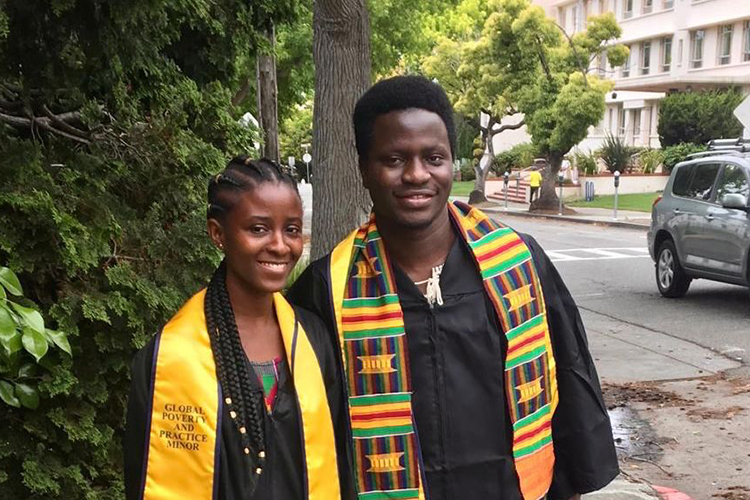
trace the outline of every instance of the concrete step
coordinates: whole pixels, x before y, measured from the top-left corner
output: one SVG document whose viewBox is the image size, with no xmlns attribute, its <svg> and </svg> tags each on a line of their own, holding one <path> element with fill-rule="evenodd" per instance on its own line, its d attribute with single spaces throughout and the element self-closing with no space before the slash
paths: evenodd
<svg viewBox="0 0 750 500">
<path fill-rule="evenodd" d="M 509 190 L 508 197 L 508 201 L 510 202 L 527 204 L 528 200 L 527 196 L 523 190 L 516 196 L 515 191 L 511 192 Z M 494 193 L 487 196 L 490 200 L 498 201 L 505 201 L 504 193 Z"/>
</svg>

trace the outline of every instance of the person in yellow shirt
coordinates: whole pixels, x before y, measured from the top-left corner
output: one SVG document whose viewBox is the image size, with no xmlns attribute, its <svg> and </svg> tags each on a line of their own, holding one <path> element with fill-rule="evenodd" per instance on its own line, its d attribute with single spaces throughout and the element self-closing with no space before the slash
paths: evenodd
<svg viewBox="0 0 750 500">
<path fill-rule="evenodd" d="M 541 185 L 542 179 L 542 175 L 540 171 L 539 172 L 539 167 L 535 167 L 535 169 L 531 171 L 529 178 L 530 189 L 529 204 L 533 202 L 535 195 L 536 195 L 538 199 L 538 191 Z"/>
</svg>

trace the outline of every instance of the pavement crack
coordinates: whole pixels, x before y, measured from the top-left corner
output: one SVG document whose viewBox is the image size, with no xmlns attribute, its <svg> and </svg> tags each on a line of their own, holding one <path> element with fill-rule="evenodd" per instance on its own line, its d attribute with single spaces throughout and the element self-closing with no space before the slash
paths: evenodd
<svg viewBox="0 0 750 500">
<path fill-rule="evenodd" d="M 687 343 L 700 348 L 705 349 L 734 363 L 747 364 L 743 361 L 739 361 L 735 358 L 730 357 L 717 350 L 712 348 L 667 332 L 655 329 L 645 325 L 623 319 L 616 316 L 583 306 L 579 304 L 578 309 L 603 316 L 621 323 L 635 327 L 658 334 L 666 336 L 679 341 Z M 621 341 L 628 344 L 638 347 L 669 358 L 689 366 L 712 373 L 714 372 L 703 367 L 695 365 L 670 355 L 623 339 L 604 332 L 600 332 L 601 334 Z"/>
</svg>

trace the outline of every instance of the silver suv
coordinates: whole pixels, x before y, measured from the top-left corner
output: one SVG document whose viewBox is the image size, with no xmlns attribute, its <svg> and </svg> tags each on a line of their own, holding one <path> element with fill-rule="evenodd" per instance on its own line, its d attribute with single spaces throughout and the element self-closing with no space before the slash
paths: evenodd
<svg viewBox="0 0 750 500">
<path fill-rule="evenodd" d="M 649 251 L 656 264 L 656 281 L 659 290 L 664 297 L 683 297 L 687 292 L 692 279 L 702 278 L 750 287 L 750 154 L 744 153 L 750 144 L 735 140 L 711 141 L 713 150 L 693 156 L 690 160 L 677 164 L 672 172 L 662 197 L 655 202 L 652 211 L 652 221 L 648 236 Z"/>
</svg>

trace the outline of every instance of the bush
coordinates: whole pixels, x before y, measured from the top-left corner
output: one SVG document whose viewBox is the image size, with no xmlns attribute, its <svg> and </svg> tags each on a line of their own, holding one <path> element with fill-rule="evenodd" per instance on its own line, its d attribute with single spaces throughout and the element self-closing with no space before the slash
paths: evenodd
<svg viewBox="0 0 750 500">
<path fill-rule="evenodd" d="M 665 169 L 670 173 L 676 164 L 687 159 L 688 155 L 699 152 L 706 151 L 707 146 L 696 144 L 684 143 L 664 148 L 663 153 L 664 158 L 663 163 Z"/>
<path fill-rule="evenodd" d="M 474 181 L 476 178 L 476 173 L 474 167 L 474 161 L 466 161 L 461 163 L 460 169 L 461 175 L 461 181 Z"/>
<path fill-rule="evenodd" d="M 592 175 L 597 173 L 597 156 L 593 153 L 587 154 L 580 150 L 576 150 L 572 156 L 574 165 L 578 168 L 580 175 Z"/>
<path fill-rule="evenodd" d="M 743 127 L 733 114 L 733 110 L 742 102 L 743 96 L 739 91 L 733 90 L 672 93 L 659 102 L 659 114 L 658 131 L 662 147 L 667 147 L 683 143 L 705 144 L 712 139 L 742 137 Z"/>
<path fill-rule="evenodd" d="M 641 169 L 644 174 L 651 174 L 655 172 L 659 165 L 660 165 L 664 162 L 665 156 L 663 151 L 658 149 L 646 149 L 639 154 L 638 159 Z"/>
<path fill-rule="evenodd" d="M 4 119 L 0 125 L 0 264 L 16 271 L 26 297 L 37 305 L 44 320 L 20 318 L 60 349 L 49 348 L 34 378 L 40 400 L 18 398 L 22 407 L 0 403 L 0 498 L 7 500 L 117 500 L 123 498 L 121 446 L 131 358 L 188 297 L 205 285 L 220 257 L 206 236 L 206 181 L 224 166 L 229 156 L 252 150 L 257 131 L 239 124 L 239 110 L 230 105 L 253 46 L 253 2 L 154 3 L 139 0 L 97 10 L 93 2 L 57 2 L 49 15 L 34 15 L 34 8 L 19 8 L 0 1 L 0 106 Z M 38 117 L 59 113 L 71 121 L 60 124 L 49 119 L 46 127 L 7 125 L 9 115 L 33 114 Z M 49 329 L 67 333 L 72 356 L 63 353 Z M 4 372 L 0 377 L 6 381 L 25 383 L 19 372 L 29 361 L 25 354 L 18 372 Z"/>
<path fill-rule="evenodd" d="M 613 173 L 617 171 L 624 174 L 631 165 L 633 150 L 629 147 L 619 138 L 608 134 L 605 139 L 604 143 L 598 153 L 609 172 Z"/>
<path fill-rule="evenodd" d="M 537 151 L 534 145 L 530 143 L 520 143 L 507 150 L 496 155 L 493 164 L 493 171 L 499 176 L 505 172 L 515 168 L 526 168 L 532 164 Z"/>
</svg>

